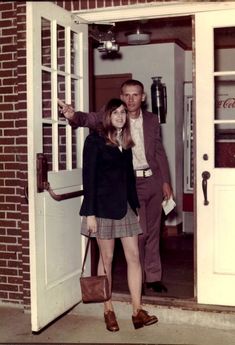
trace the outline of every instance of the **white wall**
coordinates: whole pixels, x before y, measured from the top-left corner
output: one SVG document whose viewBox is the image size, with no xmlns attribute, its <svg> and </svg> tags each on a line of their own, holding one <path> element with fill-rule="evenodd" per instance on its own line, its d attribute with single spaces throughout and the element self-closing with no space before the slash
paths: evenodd
<svg viewBox="0 0 235 345">
<path fill-rule="evenodd" d="M 161 125 L 164 146 L 168 157 L 170 167 L 172 182 L 177 204 L 176 215 L 169 217 L 167 223 L 173 225 L 177 225 L 182 221 L 183 165 L 182 127 L 183 115 L 183 83 L 185 79 L 185 54 L 184 50 L 174 43 L 168 43 L 164 44 L 160 44 L 120 47 L 121 58 L 112 60 L 102 58 L 102 54 L 95 50 L 94 63 L 94 75 L 132 73 L 133 79 L 139 79 L 144 85 L 147 96 L 148 110 L 151 111 L 151 87 L 152 81 L 151 77 L 156 76 L 162 76 L 162 82 L 167 86 L 167 103 L 168 109 L 166 123 Z M 189 56 L 188 61 L 191 61 Z"/>
<path fill-rule="evenodd" d="M 192 66 L 192 51 L 185 51 L 185 72 L 184 70 L 185 77 L 185 81 L 192 81 L 192 69 L 193 71 Z"/>
</svg>

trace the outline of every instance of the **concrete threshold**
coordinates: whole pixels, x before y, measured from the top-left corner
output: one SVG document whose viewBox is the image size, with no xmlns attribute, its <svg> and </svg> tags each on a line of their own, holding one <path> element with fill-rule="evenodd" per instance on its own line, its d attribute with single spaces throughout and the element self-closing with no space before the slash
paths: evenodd
<svg viewBox="0 0 235 345">
<path fill-rule="evenodd" d="M 201 305 L 192 300 L 180 300 L 169 298 L 144 296 L 143 301 L 143 307 L 151 314 L 156 314 L 161 323 L 192 326 L 197 326 L 225 330 L 235 330 L 235 308 L 231 307 Z M 113 298 L 115 311 L 119 318 L 126 320 L 131 318 L 132 308 L 130 301 L 130 296 L 126 294 L 113 294 Z M 103 315 L 103 309 L 101 304 L 85 304 L 81 303 L 71 310 L 71 314 L 77 314 L 87 316 L 94 316 Z"/>
</svg>

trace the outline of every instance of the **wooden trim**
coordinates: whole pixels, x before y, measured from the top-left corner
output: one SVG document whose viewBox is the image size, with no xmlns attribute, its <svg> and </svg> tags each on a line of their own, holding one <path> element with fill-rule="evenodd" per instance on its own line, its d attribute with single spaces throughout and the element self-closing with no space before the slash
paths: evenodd
<svg viewBox="0 0 235 345">
<path fill-rule="evenodd" d="M 121 6 L 117 6 L 104 8 L 104 7 L 93 10 L 73 11 L 74 19 L 76 23 L 100 23 L 98 24 L 105 23 L 104 24 L 112 22 L 133 20 L 137 20 L 147 18 L 161 18 L 166 17 L 179 16 L 190 15 L 202 12 L 206 12 L 224 10 L 228 10 L 235 9 L 235 1 L 226 1 L 224 2 L 181 2 L 183 3 L 176 2 L 172 3 L 168 2 L 167 3 L 153 2 L 155 3 Z"/>
</svg>

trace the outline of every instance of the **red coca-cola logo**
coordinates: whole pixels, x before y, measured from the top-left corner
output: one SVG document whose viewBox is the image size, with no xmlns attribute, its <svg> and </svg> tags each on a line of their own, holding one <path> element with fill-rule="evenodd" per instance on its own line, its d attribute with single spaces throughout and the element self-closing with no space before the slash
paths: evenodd
<svg viewBox="0 0 235 345">
<path fill-rule="evenodd" d="M 228 98 L 224 100 L 217 100 L 216 103 L 216 107 L 219 108 L 235 108 L 235 98 Z"/>
</svg>

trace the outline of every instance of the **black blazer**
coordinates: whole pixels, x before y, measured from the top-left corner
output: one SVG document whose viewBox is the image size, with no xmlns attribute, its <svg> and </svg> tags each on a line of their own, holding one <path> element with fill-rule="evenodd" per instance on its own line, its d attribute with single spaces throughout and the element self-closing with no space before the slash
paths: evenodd
<svg viewBox="0 0 235 345">
<path fill-rule="evenodd" d="M 83 155 L 83 179 L 84 197 L 80 212 L 82 216 L 94 215 L 101 218 L 120 219 L 124 217 L 127 211 L 127 202 L 136 214 L 136 208 L 140 207 L 136 190 L 135 179 L 132 162 L 132 151 L 129 149 L 120 151 L 118 147 L 109 145 L 106 144 L 104 138 L 95 132 L 87 136 L 84 144 Z"/>
</svg>

